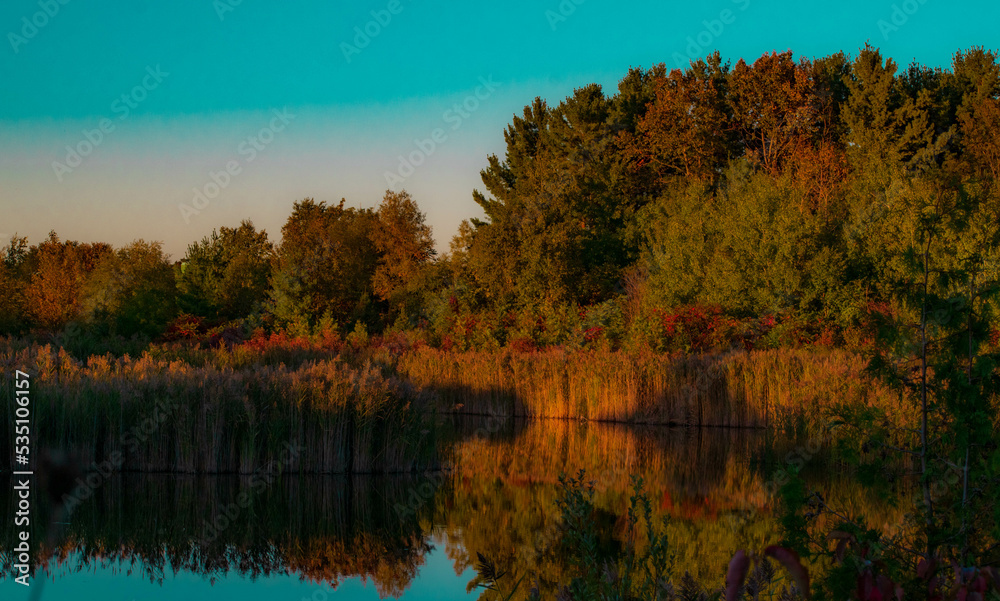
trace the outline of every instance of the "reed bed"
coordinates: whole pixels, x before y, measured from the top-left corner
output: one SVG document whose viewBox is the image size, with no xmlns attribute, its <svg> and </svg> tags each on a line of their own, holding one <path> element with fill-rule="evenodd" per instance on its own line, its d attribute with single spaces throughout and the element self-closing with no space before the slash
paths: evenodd
<svg viewBox="0 0 1000 601">
<path fill-rule="evenodd" d="M 0 365 L 7 374 L 19 368 L 33 374 L 31 385 L 34 442 L 38 448 L 55 448 L 79 454 L 84 465 L 101 464 L 123 471 L 248 474 L 258 472 L 331 473 L 408 472 L 434 466 L 436 430 L 431 409 L 404 383 L 384 376 L 373 366 L 354 368 L 336 359 L 306 362 L 293 369 L 280 365 L 257 364 L 241 369 L 208 365 L 196 366 L 177 360 L 158 359 L 145 352 L 140 358 L 95 356 L 79 362 L 62 349 L 35 345 L 16 347 L 0 348 Z M 3 407 L 0 428 L 13 432 L 13 380 L 6 377 L 0 385 Z M 10 438 L 1 437 L 0 451 L 10 458 Z"/>
<path fill-rule="evenodd" d="M 878 406 L 905 419 L 906 403 L 896 392 L 864 375 L 865 362 L 861 357 L 845 351 L 816 349 L 802 350 L 783 349 L 693 356 L 605 351 L 514 353 L 453 353 L 424 348 L 401 355 L 395 365 L 398 374 L 422 390 L 431 391 L 439 398 L 443 411 L 538 418 L 580 419 L 616 422 L 704 426 L 781 428 L 821 423 L 828 411 L 838 405 Z"/>
<path fill-rule="evenodd" d="M 187 350 L 153 346 L 137 358 L 104 355 L 78 360 L 62 350 L 7 338 L 0 341 L 0 365 L 7 374 L 18 368 L 31 372 L 35 441 L 42 446 L 79 452 L 87 464 L 122 458 L 114 468 L 129 471 L 164 471 L 202 473 L 249 473 L 261 470 L 309 473 L 355 473 L 409 471 L 437 467 L 436 453 L 442 446 L 437 416 L 445 413 L 632 423 L 769 429 L 802 434 L 817 432 L 837 406 L 878 407 L 901 427 L 915 415 L 912 403 L 865 375 L 863 358 L 842 350 L 786 349 L 694 356 L 619 351 L 447 352 L 424 347 L 391 352 L 385 349 L 286 349 L 243 347 Z M 0 380 L 0 426 L 12 432 L 13 379 Z M 11 458 L 11 438 L 0 438 L 0 452 Z M 303 450 L 288 458 L 289 446 Z"/>
</svg>

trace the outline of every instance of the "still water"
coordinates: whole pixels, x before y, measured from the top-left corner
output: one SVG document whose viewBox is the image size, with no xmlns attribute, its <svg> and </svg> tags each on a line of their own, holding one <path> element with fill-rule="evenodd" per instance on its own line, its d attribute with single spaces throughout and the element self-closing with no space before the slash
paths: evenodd
<svg viewBox="0 0 1000 601">
<path fill-rule="evenodd" d="M 596 520 L 612 541 L 620 537 L 631 492 L 631 475 L 641 475 L 656 515 L 669 517 L 665 527 L 676 557 L 676 574 L 687 572 L 709 587 L 721 585 L 729 559 L 737 548 L 760 549 L 780 538 L 773 493 L 785 462 L 803 465 L 808 482 L 845 510 L 866 515 L 872 524 L 896 522 L 900 516 L 825 467 L 822 444 L 777 442 L 757 431 L 637 427 L 549 420 L 484 424 L 473 420 L 454 424 L 455 437 L 445 450 L 448 470 L 419 476 L 284 476 L 264 486 L 246 476 L 114 475 L 52 532 L 37 524 L 49 509 L 40 502 L 33 541 L 52 541 L 38 553 L 46 567 L 38 572 L 33 591 L 14 584 L 10 576 L 12 537 L 8 523 L 0 532 L 3 599 L 60 598 L 115 600 L 278 599 L 478 599 L 484 590 L 472 587 L 478 552 L 493 558 L 511 574 L 529 574 L 549 591 L 569 576 L 553 545 L 558 529 L 559 476 L 583 471 L 595 485 Z M 13 515 L 8 493 L 0 504 L 0 516 Z"/>
</svg>

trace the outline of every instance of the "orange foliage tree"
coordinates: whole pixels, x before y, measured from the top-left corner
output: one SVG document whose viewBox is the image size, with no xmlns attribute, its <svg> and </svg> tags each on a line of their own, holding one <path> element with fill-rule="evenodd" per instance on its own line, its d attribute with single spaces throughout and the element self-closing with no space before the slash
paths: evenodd
<svg viewBox="0 0 1000 601">
<path fill-rule="evenodd" d="M 53 230 L 46 241 L 31 249 L 28 260 L 35 266 L 25 293 L 25 299 L 28 315 L 34 324 L 46 329 L 57 329 L 80 316 L 81 291 L 86 277 L 97 265 L 104 256 L 112 253 L 112 247 L 105 243 L 82 244 L 74 241 L 62 242 Z"/>
</svg>

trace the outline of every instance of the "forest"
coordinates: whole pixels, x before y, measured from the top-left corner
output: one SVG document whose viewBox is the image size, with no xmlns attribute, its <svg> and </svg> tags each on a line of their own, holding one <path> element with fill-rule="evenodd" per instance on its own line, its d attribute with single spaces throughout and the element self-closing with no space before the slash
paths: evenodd
<svg viewBox="0 0 1000 601">
<path fill-rule="evenodd" d="M 444 350 L 604 347 L 691 351 L 811 344 L 863 345 L 875 320 L 908 311 L 899 293 L 910 281 L 911 251 L 929 231 L 935 266 L 974 272 L 984 293 L 995 280 L 1000 152 L 1000 75 L 996 54 L 977 48 L 955 54 L 952 70 L 900 66 L 868 46 L 851 61 L 842 53 L 815 60 L 794 60 L 791 52 L 767 54 L 754 62 L 725 63 L 717 53 L 669 74 L 663 65 L 629 71 L 611 97 L 595 85 L 583 87 L 554 107 L 537 98 L 505 130 L 506 156 L 491 156 L 474 197 L 486 217 L 466 220 L 441 257 L 415 198 L 389 190 L 375 210 L 307 199 L 295 201 L 278 244 L 248 221 L 192 243 L 179 261 L 167 259 L 159 243 L 139 240 L 117 249 L 103 242 L 64 241 L 54 232 L 34 245 L 16 235 L 2 252 L 0 330 L 8 334 L 58 332 L 70 326 L 99 340 L 213 338 L 244 340 L 261 331 L 311 337 L 323 332 L 399 333 Z"/>
</svg>

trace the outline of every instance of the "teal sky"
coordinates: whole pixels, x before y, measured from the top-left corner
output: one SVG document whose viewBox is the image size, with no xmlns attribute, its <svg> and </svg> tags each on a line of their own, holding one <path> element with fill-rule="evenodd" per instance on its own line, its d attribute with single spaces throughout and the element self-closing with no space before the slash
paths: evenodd
<svg viewBox="0 0 1000 601">
<path fill-rule="evenodd" d="M 161 240 L 175 259 L 211 229 L 249 218 L 276 238 L 294 200 L 306 197 L 374 207 L 387 187 L 408 189 L 427 213 L 440 247 L 445 248 L 461 219 L 480 214 L 470 196 L 489 153 L 503 153 L 503 127 L 536 95 L 556 103 L 577 87 L 597 81 L 610 93 L 629 67 L 663 62 L 674 68 L 693 49 L 700 57 L 717 48 L 732 61 L 778 50 L 813 57 L 843 50 L 852 54 L 868 40 L 899 62 L 947 66 L 955 50 L 976 45 L 1000 47 L 1000 7 L 996 3 L 929 0 L 799 3 L 756 0 L 693 2 L 578 0 L 511 0 L 500 3 L 452 3 L 430 0 L 379 0 L 362 2 L 231 0 L 117 1 L 101 0 L 9 0 L 0 7 L 0 217 L 0 235 L 23 234 L 36 243 L 54 228 L 62 238 L 123 244 L 135 238 Z M 400 172 L 400 155 L 421 163 Z M 407 176 L 387 183 L 386 171 Z"/>
</svg>

